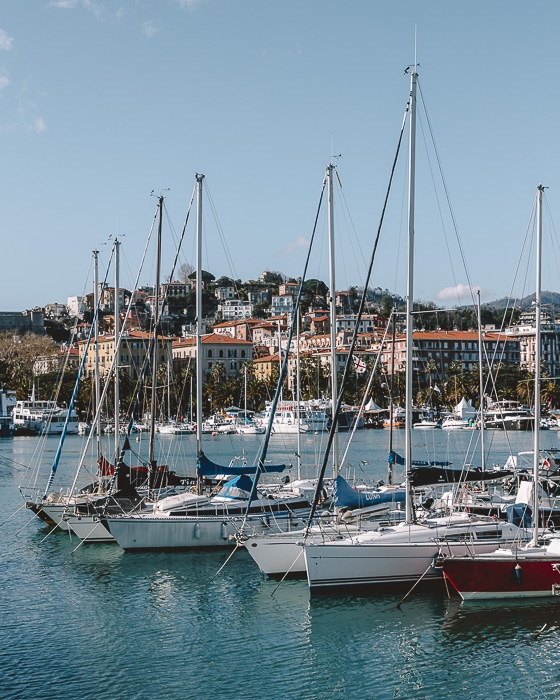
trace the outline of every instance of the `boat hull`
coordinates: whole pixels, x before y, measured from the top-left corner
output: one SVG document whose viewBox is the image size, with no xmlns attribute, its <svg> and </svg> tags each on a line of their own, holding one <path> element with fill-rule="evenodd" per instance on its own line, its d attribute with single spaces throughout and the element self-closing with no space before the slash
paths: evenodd
<svg viewBox="0 0 560 700">
<path fill-rule="evenodd" d="M 304 546 L 308 581 L 311 590 L 341 587 L 405 584 L 412 584 L 420 579 L 424 582 L 434 581 L 442 578 L 442 570 L 434 565 L 438 553 L 444 556 L 464 556 L 474 553 L 493 552 L 498 548 L 514 541 L 520 531 L 509 524 L 503 523 L 481 529 L 467 529 L 439 533 L 429 528 L 423 528 L 417 525 L 398 527 L 389 532 L 379 531 L 369 536 L 321 544 L 312 544 Z M 406 534 L 410 526 L 410 537 Z"/>
<path fill-rule="evenodd" d="M 67 521 L 64 517 L 68 510 L 68 506 L 65 502 L 59 503 L 45 504 L 40 507 L 41 513 L 38 513 L 41 518 L 50 525 L 55 525 L 62 530 L 68 532 L 69 530 L 69 526 Z"/>
<path fill-rule="evenodd" d="M 444 559 L 442 565 L 444 574 L 464 601 L 548 597 L 560 595 L 560 557 L 534 557 L 517 553 L 510 556 L 452 559 Z"/>
<path fill-rule="evenodd" d="M 304 530 L 274 534 L 267 534 L 248 538 L 245 545 L 249 553 L 262 572 L 269 576 L 298 575 L 305 576 L 306 568 L 303 544 L 314 542 L 321 543 L 350 536 L 363 531 L 363 527 L 343 525 L 327 527 L 321 526 L 313 527 L 308 531 Z"/>
<path fill-rule="evenodd" d="M 264 514 L 249 516 L 246 520 L 241 516 L 237 517 L 211 516 L 180 516 L 162 517 L 158 515 L 147 515 L 107 518 L 102 521 L 119 545 L 125 550 L 166 550 L 234 547 L 245 520 L 244 531 L 253 534 L 262 534 L 266 532 L 278 532 L 302 528 L 304 521 L 287 512 L 275 514 L 273 518 Z"/>
<path fill-rule="evenodd" d="M 67 522 L 72 533 L 85 543 L 99 544 L 116 542 L 114 538 L 106 527 L 100 522 L 98 517 L 84 515 L 86 516 L 70 516 Z"/>
</svg>

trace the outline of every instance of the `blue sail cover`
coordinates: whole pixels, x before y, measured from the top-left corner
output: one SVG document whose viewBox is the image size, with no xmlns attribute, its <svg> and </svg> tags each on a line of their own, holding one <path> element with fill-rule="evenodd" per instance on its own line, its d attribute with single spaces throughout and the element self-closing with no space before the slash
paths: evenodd
<svg viewBox="0 0 560 700">
<path fill-rule="evenodd" d="M 242 465 L 228 466 L 218 465 L 211 460 L 202 452 L 197 459 L 197 471 L 198 475 L 208 477 L 214 477 L 218 475 L 232 475 L 255 474 L 257 470 L 257 466 Z M 279 465 L 263 464 L 261 471 L 264 473 L 280 473 L 286 469 L 286 465 Z"/>
<path fill-rule="evenodd" d="M 375 492 L 363 492 L 353 489 L 343 477 L 339 476 L 333 482 L 334 505 L 338 507 L 361 508 L 382 503 L 395 502 L 405 502 L 405 489 L 389 489 L 385 491 Z"/>
<path fill-rule="evenodd" d="M 448 461 L 436 461 L 416 460 L 412 460 L 411 465 L 414 466 L 450 466 L 452 463 Z M 393 451 L 389 453 L 388 462 L 392 464 L 405 465 L 405 461 L 404 457 Z"/>
</svg>

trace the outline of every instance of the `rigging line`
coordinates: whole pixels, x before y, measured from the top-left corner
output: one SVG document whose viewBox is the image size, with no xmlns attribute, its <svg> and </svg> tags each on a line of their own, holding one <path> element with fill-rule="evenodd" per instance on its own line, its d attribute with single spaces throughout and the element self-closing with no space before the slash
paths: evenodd
<svg viewBox="0 0 560 700">
<path fill-rule="evenodd" d="M 176 249 L 176 252 L 170 274 L 170 281 L 173 278 L 178 261 L 179 256 L 186 232 L 187 227 L 196 192 L 196 184 L 192 192 L 183 227 Z M 166 216 L 172 230 L 171 223 L 169 219 L 169 215 L 166 207 L 164 205 L 164 209 Z M 168 300 L 167 299 L 167 291 L 166 293 L 164 301 Z"/>
<path fill-rule="evenodd" d="M 25 503 L 22 504 L 22 505 L 7 518 L 0 523 L 0 527 L 1 527 L 14 517 L 19 511 L 26 507 Z"/>
<path fill-rule="evenodd" d="M 418 79 L 418 85 L 422 104 L 423 104 L 426 121 L 431 138 L 433 147 L 441 178 L 450 214 L 452 221 L 455 234 L 468 283 L 473 304 L 475 304 L 474 293 L 472 283 L 466 262 L 466 258 L 459 234 L 455 215 L 452 206 L 446 181 L 444 176 L 441 162 L 435 141 L 431 124 L 423 95 L 422 88 Z"/>
<path fill-rule="evenodd" d="M 138 286 L 138 282 L 147 254 L 151 239 L 158 216 L 159 208 L 159 203 L 155 211 L 144 250 L 140 265 L 134 285 L 135 290 Z M 80 459 L 74 480 L 72 484 L 70 494 L 74 493 L 79 475 L 84 463 L 89 445 L 94 435 L 95 431 L 91 430 L 88 435 L 86 441 L 85 446 Z M 97 414 L 101 413 L 102 407 L 109 388 L 109 381 L 106 381 L 100 398 L 94 422 L 97 420 Z M 125 329 L 132 305 L 132 295 L 125 317 L 118 343 L 119 346 Z M 115 366 L 117 355 L 117 348 L 115 348 L 111 365 L 107 369 L 107 377 L 109 378 L 113 372 Z M 108 265 L 106 275 L 106 280 L 109 270 Z M 115 454 L 115 459 L 119 456 Z"/>
<path fill-rule="evenodd" d="M 66 417 L 63 429 L 57 448 L 45 489 L 44 493 L 44 497 L 46 497 L 49 489 L 53 482 L 55 477 L 63 447 L 67 434 L 67 430 L 74 404 L 78 394 L 78 390 L 81 382 L 82 376 L 86 362 L 88 352 L 98 316 L 101 297 L 92 320 L 92 324 L 90 328 L 87 340 L 74 386 L 69 404 L 68 404 Z M 107 268 L 104 285 L 106 281 L 109 269 Z"/>
<path fill-rule="evenodd" d="M 448 260 L 457 293 L 457 300 L 460 305 L 461 301 L 458 289 L 458 283 L 448 238 L 440 201 L 436 185 L 432 164 L 426 143 L 426 137 L 424 131 L 422 121 L 419 114 L 419 122 L 423 137 L 424 146 L 427 156 L 427 161 L 432 183 L 441 225 L 443 230 L 443 238 L 447 252 Z M 437 153 L 433 137 L 432 135 L 432 145 L 437 157 Z M 440 164 L 440 176 L 443 181 L 443 177 Z M 426 109 L 425 104 L 422 102 L 425 111 Z M 428 118 L 426 113 L 426 120 Z M 458 235 L 456 230 L 455 234 Z M 462 262 L 466 265 L 464 261 Z M 472 290 L 471 297 L 472 299 Z"/>
<path fill-rule="evenodd" d="M 238 542 L 237 540 L 235 547 L 222 565 L 210 580 L 211 581 L 213 581 L 221 572 L 225 567 L 239 547 L 243 546 L 243 543 L 239 540 Z"/>
<path fill-rule="evenodd" d="M 293 568 L 303 554 L 305 550 L 301 547 L 300 551 L 295 559 L 286 572 L 282 577 L 270 595 L 272 598 L 280 586 L 285 580 L 290 573 Z"/>
<path fill-rule="evenodd" d="M 103 527 L 100 523 L 96 521 L 94 526 L 88 534 L 84 538 L 80 540 L 78 545 L 70 552 L 71 555 L 75 553 L 87 540 L 92 534 L 98 525 L 102 526 Z M 70 538 L 71 540 L 71 535 L 72 531 L 69 527 Z"/>
<path fill-rule="evenodd" d="M 357 415 L 354 420 L 351 434 L 347 442 L 340 464 L 341 470 L 344 466 L 348 452 L 358 426 L 359 421 L 364 412 L 367 398 L 371 389 L 376 371 L 378 365 L 381 357 L 383 346 L 387 338 L 389 328 L 392 321 L 394 324 L 393 311 L 392 311 L 383 336 L 380 343 L 380 349 L 378 353 L 373 367 L 370 372 L 368 383 L 364 391 L 360 407 Z"/>
<path fill-rule="evenodd" d="M 28 469 L 28 465 L 21 463 L 17 462 L 17 461 L 6 456 L 2 455 L 0 458 L 0 465 L 3 466 L 8 467 L 16 471 L 20 472 L 24 472 Z"/>
<path fill-rule="evenodd" d="M 206 192 L 217 228 L 220 239 L 221 240 L 229 267 L 234 280 L 237 278 L 237 273 L 234 266 L 232 257 L 227 244 L 220 221 L 219 220 L 215 206 L 208 185 L 206 185 Z"/>
<path fill-rule="evenodd" d="M 90 289 L 89 281 L 89 277 L 91 273 L 93 265 L 93 257 L 94 256 L 90 257 L 90 261 L 86 277 L 83 288 L 82 289 L 82 296 L 85 297 L 87 293 L 86 290 Z"/>
<path fill-rule="evenodd" d="M 15 534 L 16 537 L 32 522 L 38 517 L 39 517 L 39 510 L 36 514 L 35 512 L 34 514 L 30 520 L 18 531 Z"/>
<path fill-rule="evenodd" d="M 503 336 L 508 313 L 511 308 L 510 317 L 510 325 L 513 318 L 513 314 L 517 305 L 513 295 L 513 291 L 519 274 L 525 249 L 529 241 L 531 228 L 531 224 L 534 220 L 537 201 L 537 197 L 535 197 L 533 206 L 526 229 L 521 251 L 518 260 L 513 280 L 511 285 L 507 303 L 502 318 L 502 322 L 499 331 L 499 336 Z M 494 397 L 498 399 L 496 384 L 492 369 L 499 356 L 499 363 L 503 362 L 503 357 L 505 352 L 506 340 L 502 340 L 502 349 L 499 348 L 499 342 L 497 342 L 493 352 L 491 362 L 487 357 L 488 369 L 488 376 L 484 389 L 485 393 L 489 384 L 491 384 L 494 390 Z M 513 300 L 511 307 L 509 303 Z"/>
<path fill-rule="evenodd" d="M 391 189 L 402 141 L 405 132 L 406 120 L 411 108 L 410 97 L 407 102 L 403 118 L 396 151 L 393 162 L 383 206 L 371 255 L 367 274 L 364 285 L 364 292 L 361 298 L 355 326 L 350 345 L 342 379 L 340 385 L 341 389 L 337 398 L 336 408 L 332 416 L 331 427 L 329 433 L 312 505 L 307 525 L 306 536 L 309 532 L 313 518 L 317 509 L 322 488 L 330 451 L 337 428 L 340 410 L 343 398 L 343 393 L 352 363 L 351 357 L 355 346 L 359 328 L 359 324 L 364 308 L 367 295 L 367 289 L 370 279 L 387 207 L 388 200 Z"/>
<path fill-rule="evenodd" d="M 64 518 L 62 516 L 58 523 L 56 523 L 52 529 L 45 536 L 39 543 L 40 546 L 43 542 L 44 542 L 58 529 Z"/>
<path fill-rule="evenodd" d="M 361 262 L 365 262 L 365 256 L 359 239 L 357 235 L 355 226 L 346 199 L 338 171 L 335 171 L 339 185 L 337 193 L 344 205 L 341 209 L 346 226 L 347 231 L 351 231 L 354 237 L 348 236 L 352 251 L 356 268 L 358 268 L 358 258 L 354 246 L 354 241 L 356 244 L 361 257 Z"/>
<path fill-rule="evenodd" d="M 535 639 L 537 639 L 550 623 L 558 611 L 558 606 L 560 603 L 560 599 L 557 597 L 554 608 L 551 614 L 545 623 L 537 632 L 535 636 Z"/>
<path fill-rule="evenodd" d="M 433 566 L 433 560 L 426 570 L 414 584 L 410 590 L 406 594 L 399 602 L 396 606 L 397 609 L 400 609 L 402 604 L 406 599 L 409 596 L 430 570 Z"/>
<path fill-rule="evenodd" d="M 287 374 L 287 370 L 289 357 L 289 349 L 291 345 L 296 324 L 296 318 L 299 313 L 304 283 L 308 269 L 312 248 L 316 233 L 319 216 L 327 182 L 326 175 L 323 179 L 320 197 L 313 227 L 313 231 L 307 253 L 303 274 L 301 279 L 297 297 L 292 314 L 291 322 L 287 342 L 287 351 L 284 357 L 281 368 L 279 378 L 270 410 L 270 415 L 267 428 L 262 445 L 258 460 L 255 476 L 250 493 L 244 518 L 241 527 L 242 532 L 248 517 L 251 503 L 255 497 L 260 476 L 264 466 L 264 462 L 267 452 L 271 434 L 274 415 L 278 404 L 284 380 Z"/>
<path fill-rule="evenodd" d="M 554 256 L 556 273 L 556 277 L 560 276 L 558 273 L 559 268 L 559 264 L 557 255 L 558 241 L 558 237 L 550 209 L 548 205 L 548 200 L 543 196 L 545 206 L 549 221 L 550 227 L 553 233 L 550 237 L 552 241 L 552 249 Z M 553 316 L 555 316 L 555 308 L 553 304 Z M 556 243 L 556 246 L 553 244 Z M 553 278 L 553 275 L 550 276 Z M 543 191 L 543 195 L 545 194 Z"/>
<path fill-rule="evenodd" d="M 64 376 L 68 363 L 71 347 L 74 342 L 77 331 L 77 327 L 79 319 L 76 315 L 68 342 L 68 350 L 65 355 L 62 363 L 57 372 L 57 375 L 51 392 L 50 399 L 58 403 L 58 398 L 61 390 Z M 92 267 L 92 258 L 90 258 L 90 262 L 86 279 L 86 283 L 84 283 L 84 290 L 85 290 L 87 281 Z M 49 414 L 48 423 L 50 425 L 52 418 L 52 414 Z M 83 296 L 86 295 L 84 291 Z"/>
<path fill-rule="evenodd" d="M 397 291 L 400 276 L 400 272 L 399 268 L 401 259 L 401 246 L 403 242 L 403 231 L 405 216 L 407 212 L 407 189 L 408 191 L 406 169 L 405 170 L 402 185 L 400 208 L 400 220 L 399 224 L 395 260 L 396 260 L 395 267 L 395 271 L 393 281 L 393 289 Z M 402 301 L 404 299 L 400 294 L 401 298 Z"/>
</svg>

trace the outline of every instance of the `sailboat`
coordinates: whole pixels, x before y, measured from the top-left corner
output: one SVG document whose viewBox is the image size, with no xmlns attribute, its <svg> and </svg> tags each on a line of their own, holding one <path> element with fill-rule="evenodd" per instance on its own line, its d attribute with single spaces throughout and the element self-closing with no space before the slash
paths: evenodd
<svg viewBox="0 0 560 700">
<path fill-rule="evenodd" d="M 196 492 L 187 492 L 161 499 L 154 505 L 152 510 L 124 515 L 108 515 L 101 518 L 103 524 L 123 549 L 192 549 L 204 547 L 235 547 L 235 537 L 242 528 L 257 532 L 278 531 L 300 527 L 310 508 L 309 500 L 291 490 L 279 488 L 262 489 L 255 495 L 255 483 L 250 476 L 258 472 L 281 473 L 286 465 L 264 464 L 264 452 L 256 465 L 218 465 L 206 456 L 202 449 L 202 290 L 202 191 L 204 175 L 197 174 L 195 187 L 197 194 L 196 275 L 196 312 L 197 324 L 196 343 L 197 361 L 196 365 L 197 377 L 196 393 L 197 415 L 197 482 Z M 203 493 L 207 479 L 222 479 L 234 476 L 214 495 Z"/>
<path fill-rule="evenodd" d="M 311 591 L 331 588 L 378 584 L 391 585 L 441 578 L 441 571 L 432 565 L 440 547 L 449 553 L 465 553 L 469 551 L 491 551 L 504 542 L 512 542 L 523 535 L 523 531 L 511 524 L 485 519 L 474 520 L 466 513 L 454 513 L 450 516 L 426 518 L 420 524 L 415 518 L 413 509 L 411 475 L 412 457 L 412 416 L 413 286 L 415 178 L 416 96 L 418 75 L 415 66 L 410 74 L 409 129 L 408 262 L 406 309 L 406 341 L 405 472 L 406 497 L 404 522 L 372 531 L 363 531 L 355 536 L 320 543 L 312 539 L 303 543 L 308 581 Z"/>
<path fill-rule="evenodd" d="M 106 492 L 107 480 L 102 478 L 101 472 L 97 482 L 89 485 L 80 493 L 63 494 L 59 492 L 48 493 L 54 480 L 66 436 L 71 433 L 69 419 L 72 413 L 68 412 L 62 425 L 58 446 L 52 466 L 46 489 L 43 494 L 35 493 L 22 485 L 20 489 L 29 509 L 45 522 L 66 531 L 70 530 L 66 516 L 68 509 L 78 503 L 84 504 L 95 494 Z M 99 305 L 97 276 L 98 272 L 98 251 L 93 251 L 94 265 L 94 282 L 95 312 L 93 322 L 87 342 L 88 347 L 91 340 L 92 334 L 95 330 L 95 341 L 97 350 L 98 309 Z M 78 374 L 71 403 L 73 407 L 77 389 L 82 375 L 86 353 L 85 351 Z M 96 362 L 96 394 L 98 399 L 97 378 L 98 374 Z M 81 457 L 85 460 L 85 450 Z"/>
<path fill-rule="evenodd" d="M 381 518 L 391 515 L 391 519 L 398 515 L 405 493 L 404 489 L 391 486 L 354 490 L 339 473 L 337 438 L 337 421 L 341 414 L 342 389 L 337 401 L 336 366 L 337 368 L 335 334 L 331 334 L 331 376 L 334 380 L 331 385 L 331 415 L 335 416 L 329 435 L 329 443 L 324 456 L 322 474 L 326 466 L 331 445 L 333 446 L 333 478 L 332 485 L 334 510 L 323 512 L 316 522 L 308 522 L 305 528 L 299 531 L 249 536 L 244 543 L 246 548 L 263 573 L 270 576 L 305 574 L 306 570 L 302 546 L 304 542 L 314 541 L 321 542 L 353 536 L 367 529 L 380 527 Z M 333 165 L 329 163 L 324 180 L 328 187 L 329 215 L 330 286 L 331 292 L 331 329 L 336 327 L 336 311 L 334 301 L 334 258 Z M 319 504 L 324 502 L 327 492 L 321 477 L 317 481 L 314 503 Z M 358 322 L 363 310 L 365 290 L 358 316 Z M 348 352 L 347 368 L 351 361 L 352 353 Z M 357 322 L 354 340 L 359 326 Z M 370 269 L 373 263 L 373 254 Z"/>
<path fill-rule="evenodd" d="M 247 368 L 245 364 L 244 369 L 244 380 L 243 384 L 244 390 L 244 410 L 242 416 L 238 415 L 235 423 L 236 433 L 247 435 L 264 434 L 265 430 L 264 426 L 258 424 L 253 420 L 249 418 L 247 408 Z"/>
<path fill-rule="evenodd" d="M 543 185 L 537 187 L 537 268 L 536 275 L 537 289 L 535 303 L 536 316 L 534 410 L 533 473 L 531 517 L 532 521 L 532 539 L 526 546 L 506 549 L 499 549 L 490 553 L 461 557 L 442 557 L 441 564 L 445 576 L 465 601 L 496 599 L 547 597 L 560 595 L 560 538 L 551 536 L 546 543 L 540 539 L 539 526 L 539 481 L 542 463 L 539 448 L 541 365 L 541 269 L 542 247 L 542 209 Z"/>
<path fill-rule="evenodd" d="M 163 465 L 156 465 L 152 457 L 149 465 L 129 466 L 124 463 L 124 454 L 131 449 L 127 438 L 133 421 L 129 421 L 127 433 L 121 448 L 120 399 L 118 375 L 120 350 L 126 330 L 126 321 L 131 308 L 130 304 L 121 329 L 118 303 L 120 241 L 115 239 L 113 248 L 115 280 L 115 305 L 114 350 L 112 364 L 108 372 L 103 394 L 100 392 L 98 316 L 99 302 L 99 287 L 97 279 L 97 251 L 94 251 L 94 294 L 96 310 L 92 327 L 95 338 L 95 407 L 94 430 L 90 432 L 83 450 L 72 486 L 68 494 L 50 494 L 42 499 L 40 516 L 61 529 L 69 530 L 88 543 L 115 541 L 110 533 L 99 523 L 98 512 L 127 511 L 144 506 L 147 499 L 160 496 L 171 488 L 184 484 L 184 477 L 180 477 Z M 101 443 L 101 407 L 110 383 L 114 390 L 114 423 L 112 432 L 114 439 L 114 455 L 111 462 L 103 454 Z M 95 436 L 97 472 L 97 480 L 78 491 L 78 478 L 89 452 L 90 443 Z M 163 201 L 161 197 L 158 203 L 159 217 L 161 225 Z M 64 440 L 63 434 L 57 454 L 58 459 Z M 87 358 L 87 345 L 84 350 L 82 364 Z M 146 370 L 149 358 L 148 352 L 144 363 Z M 53 478 L 56 468 L 50 471 Z"/>
</svg>

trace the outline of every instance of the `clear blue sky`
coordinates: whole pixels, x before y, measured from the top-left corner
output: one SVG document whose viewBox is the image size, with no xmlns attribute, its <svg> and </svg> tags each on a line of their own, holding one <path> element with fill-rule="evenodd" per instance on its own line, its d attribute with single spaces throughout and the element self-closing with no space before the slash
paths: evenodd
<svg viewBox="0 0 560 700">
<path fill-rule="evenodd" d="M 472 284 L 481 287 L 484 301 L 508 294 L 539 181 L 548 186 L 547 201 L 554 218 L 560 191 L 558 44 L 560 5 L 557 0 L 519 1 L 281 0 L 3 0 L 0 15 L 1 260 L 0 310 L 22 310 L 84 293 L 92 248 L 108 253 L 108 237 L 118 232 L 123 242 L 123 287 L 132 282 L 157 203 L 150 193 L 165 190 L 167 211 L 176 233 L 181 230 L 196 172 L 204 173 L 233 266 L 226 261 L 211 208 L 205 207 L 208 236 L 204 267 L 213 273 L 247 280 L 267 269 L 300 276 L 326 166 L 334 154 L 345 195 L 337 203 L 337 289 L 361 283 L 377 226 L 409 88 L 404 68 L 414 62 L 415 31 L 421 87 Z M 449 305 L 469 301 L 468 295 L 443 297 L 440 291 L 468 283 L 440 186 L 433 157 L 427 158 L 429 131 L 425 119 L 419 127 L 415 297 Z M 397 174 L 372 284 L 405 294 L 405 159 Z M 321 243 L 309 273 L 328 282 L 325 243 Z M 560 289 L 557 270 L 550 270 L 544 288 Z M 163 273 L 169 268 L 174 248 L 168 237 Z M 182 261 L 192 262 L 192 240 L 188 241 Z M 141 283 L 151 283 L 153 265 L 142 274 Z"/>
</svg>

